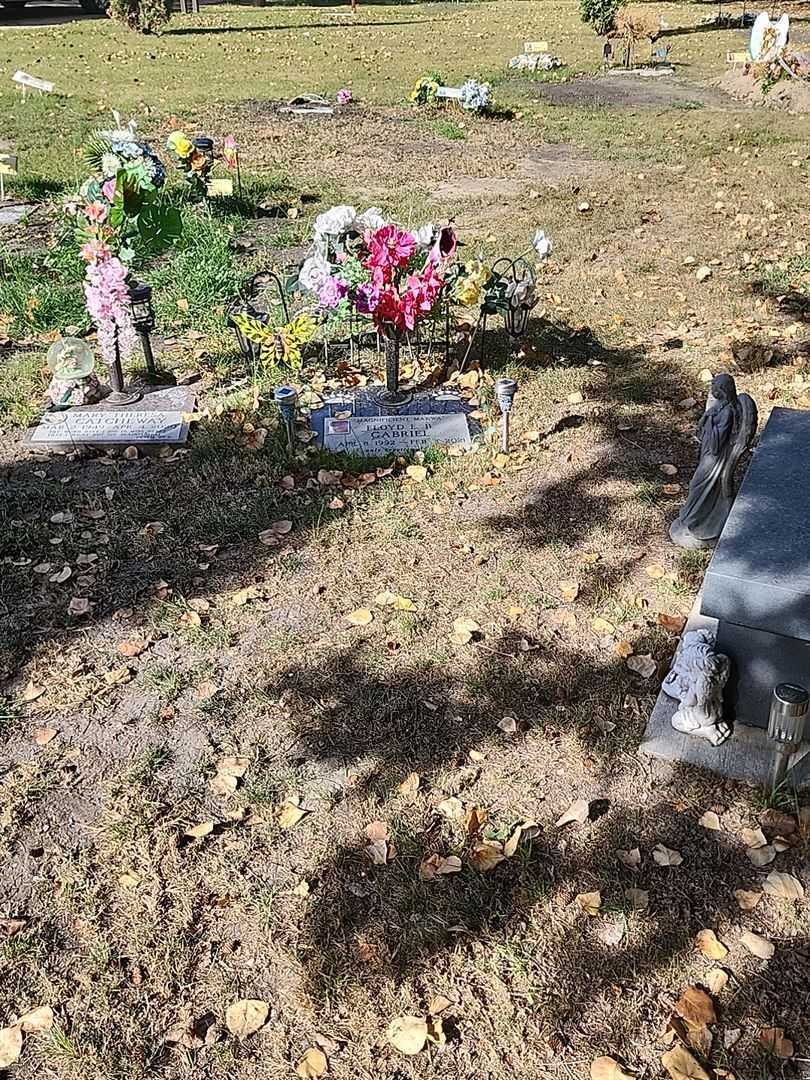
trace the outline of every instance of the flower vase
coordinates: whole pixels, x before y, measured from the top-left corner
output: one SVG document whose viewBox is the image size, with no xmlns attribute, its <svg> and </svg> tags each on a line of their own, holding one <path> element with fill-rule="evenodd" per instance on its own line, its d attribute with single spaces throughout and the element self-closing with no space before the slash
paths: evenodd
<svg viewBox="0 0 810 1080">
<path fill-rule="evenodd" d="M 408 404 L 412 399 L 412 393 L 401 390 L 399 386 L 399 373 L 401 338 L 398 333 L 393 332 L 385 336 L 385 360 L 386 382 L 385 389 L 377 392 L 374 396 L 380 405 L 391 408 L 396 408 Z"/>
</svg>

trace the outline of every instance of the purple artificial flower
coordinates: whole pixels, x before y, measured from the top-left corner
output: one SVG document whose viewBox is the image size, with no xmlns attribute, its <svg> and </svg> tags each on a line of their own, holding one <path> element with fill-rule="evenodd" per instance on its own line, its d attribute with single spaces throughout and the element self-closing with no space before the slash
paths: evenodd
<svg viewBox="0 0 810 1080">
<path fill-rule="evenodd" d="M 377 308 L 380 298 L 380 289 L 372 283 L 363 283 L 357 288 L 356 295 L 355 304 L 357 312 L 361 314 L 372 314 Z"/>
<path fill-rule="evenodd" d="M 343 279 L 330 276 L 325 279 L 319 291 L 319 302 L 322 307 L 330 309 L 335 309 L 348 292 L 348 285 Z"/>
<path fill-rule="evenodd" d="M 353 99 L 353 94 L 351 89 L 347 87 L 344 87 L 337 92 L 336 96 L 336 100 L 339 105 L 348 105 Z"/>
</svg>

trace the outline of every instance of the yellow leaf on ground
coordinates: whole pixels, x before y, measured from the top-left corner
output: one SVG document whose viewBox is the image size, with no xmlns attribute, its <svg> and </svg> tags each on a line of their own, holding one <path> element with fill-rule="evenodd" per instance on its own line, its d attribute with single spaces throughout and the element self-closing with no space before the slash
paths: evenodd
<svg viewBox="0 0 810 1080">
<path fill-rule="evenodd" d="M 658 564 L 651 564 L 644 568 L 647 575 L 654 579 L 660 579 L 664 577 L 666 573 L 666 571 L 664 567 Z"/>
<path fill-rule="evenodd" d="M 633 654 L 633 646 L 628 640 L 620 640 L 612 646 L 614 651 L 621 659 L 626 659 Z"/>
<path fill-rule="evenodd" d="M 701 953 L 711 959 L 716 960 L 724 958 L 727 954 L 728 950 L 717 938 L 715 932 L 711 929 L 702 929 L 696 936 L 695 942 L 698 949 Z"/>
<path fill-rule="evenodd" d="M 613 1058 L 609 1056 L 605 1056 L 596 1059 L 591 1063 L 590 1072 L 590 1080 L 635 1080 L 635 1074 L 627 1071 Z"/>
<path fill-rule="evenodd" d="M 728 983 L 729 977 L 728 973 L 722 968 L 717 967 L 711 970 L 704 981 L 707 988 L 711 993 L 716 995 L 721 993 Z"/>
<path fill-rule="evenodd" d="M 463 820 L 464 815 L 463 804 L 455 795 L 450 797 L 438 803 L 436 807 L 437 811 L 443 816 L 451 820 Z"/>
<path fill-rule="evenodd" d="M 405 469 L 406 475 L 416 482 L 421 482 L 425 481 L 428 475 L 428 471 L 426 467 L 419 465 L 410 465 Z"/>
<path fill-rule="evenodd" d="M 689 1051 L 683 1045 L 677 1045 L 662 1055 L 661 1062 L 673 1080 L 711 1080 L 708 1074 Z"/>
<path fill-rule="evenodd" d="M 598 915 L 601 907 L 602 901 L 601 893 L 598 891 L 594 891 L 578 894 L 575 898 L 580 907 L 586 915 L 594 917 Z"/>
<path fill-rule="evenodd" d="M 37 684 L 32 681 L 28 682 L 21 696 L 21 700 L 25 703 L 29 703 L 32 702 L 43 695 L 46 691 L 46 687 Z"/>
<path fill-rule="evenodd" d="M 205 821 L 201 823 L 190 827 L 185 830 L 183 835 L 193 839 L 201 839 L 211 834 L 215 826 L 214 821 Z"/>
<path fill-rule="evenodd" d="M 318 1080 L 326 1074 L 328 1067 L 328 1062 L 324 1053 L 319 1049 L 315 1047 L 309 1047 L 305 1052 L 296 1065 L 296 1074 L 304 1080 Z"/>
<path fill-rule="evenodd" d="M 775 947 L 772 942 L 765 938 L 749 931 L 744 931 L 740 937 L 740 943 L 751 953 L 761 959 L 768 960 L 772 958 L 775 952 Z"/>
<path fill-rule="evenodd" d="M 306 815 L 307 811 L 300 807 L 300 798 L 297 796 L 293 796 L 283 801 L 276 809 L 276 820 L 280 828 L 285 829 L 291 828 L 299 822 Z"/>
<path fill-rule="evenodd" d="M 415 1016 L 401 1016 L 391 1021 L 388 1030 L 388 1040 L 397 1050 L 407 1055 L 416 1055 L 424 1048 L 428 1035 L 428 1027 L 424 1018 Z"/>
<path fill-rule="evenodd" d="M 790 901 L 795 900 L 801 900 L 804 896 L 804 889 L 800 881 L 793 875 L 774 870 L 770 872 L 766 879 L 763 887 L 766 894 Z"/>
<path fill-rule="evenodd" d="M 765 1028 L 761 1030 L 759 1040 L 761 1045 L 771 1053 L 780 1058 L 788 1059 L 794 1056 L 794 1046 L 791 1040 L 785 1037 L 783 1028 Z"/>
<path fill-rule="evenodd" d="M 0 1069 L 8 1068 L 11 1065 L 18 1059 L 22 1049 L 22 1033 L 20 1027 L 16 1025 L 12 1027 L 0 1028 Z"/>
<path fill-rule="evenodd" d="M 351 625 L 360 627 L 368 625 L 372 622 L 374 617 L 372 612 L 366 608 L 358 608 L 348 614 L 345 618 Z"/>
<path fill-rule="evenodd" d="M 471 641 L 474 633 L 480 631 L 480 626 L 476 621 L 469 617 L 462 616 L 455 619 L 453 623 L 453 632 L 450 636 L 450 640 L 455 644 L 464 645 Z"/>
<path fill-rule="evenodd" d="M 577 597 L 579 593 L 579 585 L 577 582 L 569 580 L 565 580 L 559 582 L 560 593 L 563 599 L 567 602 L 573 602 Z"/>
<path fill-rule="evenodd" d="M 719 831 L 721 828 L 720 818 L 714 811 L 707 810 L 700 818 L 698 823 L 704 828 L 711 831 Z"/>
<path fill-rule="evenodd" d="M 591 625 L 594 632 L 601 635 L 612 635 L 615 631 L 615 625 L 601 617 L 597 617 L 592 620 Z"/>
<path fill-rule="evenodd" d="M 398 789 L 401 795 L 410 798 L 415 798 L 417 794 L 421 781 L 418 773 L 412 772 L 399 784 Z"/>
<path fill-rule="evenodd" d="M 482 872 L 487 872 L 493 869 L 506 858 L 503 853 L 503 845 L 497 841 L 482 841 L 474 846 L 470 859 L 475 868 Z"/>
<path fill-rule="evenodd" d="M 557 827 L 562 827 L 570 823 L 577 823 L 582 824 L 588 819 L 590 808 L 590 804 L 588 800 L 575 800 L 569 807 L 560 817 L 555 823 Z"/>
<path fill-rule="evenodd" d="M 44 1005 L 29 1011 L 19 1018 L 17 1022 L 24 1032 L 32 1033 L 45 1032 L 50 1031 L 53 1025 L 54 1019 L 53 1009 L 49 1005 Z"/>
<path fill-rule="evenodd" d="M 410 599 L 401 595 L 397 595 L 394 600 L 393 604 L 394 610 L 413 612 L 417 610 L 415 603 Z"/>
<path fill-rule="evenodd" d="M 240 1039 L 244 1039 L 257 1031 L 265 1024 L 269 1011 L 269 1007 L 266 1001 L 255 999 L 242 999 L 235 1002 L 228 1007 L 225 1014 L 225 1024 L 230 1033 Z"/>
<path fill-rule="evenodd" d="M 392 606 L 397 598 L 397 594 L 387 590 L 375 595 L 374 602 L 379 606 Z"/>
<path fill-rule="evenodd" d="M 741 910 L 746 911 L 750 911 L 758 904 L 762 897 L 763 893 L 758 891 L 738 889 L 734 891 L 734 895 Z"/>
</svg>

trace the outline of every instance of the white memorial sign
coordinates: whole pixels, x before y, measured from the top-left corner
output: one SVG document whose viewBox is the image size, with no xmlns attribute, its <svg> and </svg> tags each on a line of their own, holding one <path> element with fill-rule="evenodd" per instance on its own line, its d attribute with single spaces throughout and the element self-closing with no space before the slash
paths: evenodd
<svg viewBox="0 0 810 1080">
<path fill-rule="evenodd" d="M 52 93 L 56 87 L 54 83 L 31 75 L 19 69 L 12 77 L 12 81 L 18 84 L 23 90 L 23 100 L 26 96 L 27 90 L 31 89 L 40 92 Z"/>
<path fill-rule="evenodd" d="M 373 416 L 357 416 L 346 418 L 325 417 L 323 446 L 327 449 L 369 456 L 381 456 L 391 453 L 425 449 L 437 445 L 450 445 L 468 448 L 472 445 L 466 413 L 457 412 L 441 414 L 404 414 Z"/>
<path fill-rule="evenodd" d="M 436 92 L 437 99 L 446 99 L 461 100 L 462 96 L 462 89 L 460 88 L 441 86 Z"/>
<path fill-rule="evenodd" d="M 46 416 L 31 433 L 29 441 L 33 444 L 67 445 L 96 444 L 120 444 L 175 443 L 185 441 L 188 425 L 181 412 L 174 410 L 119 409 L 97 409 L 85 408 L 71 410 Z"/>
</svg>

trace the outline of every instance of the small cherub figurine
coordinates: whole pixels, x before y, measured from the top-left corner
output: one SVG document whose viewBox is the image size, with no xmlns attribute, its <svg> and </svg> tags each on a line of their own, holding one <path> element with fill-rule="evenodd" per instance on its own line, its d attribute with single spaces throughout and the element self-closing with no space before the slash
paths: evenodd
<svg viewBox="0 0 810 1080">
<path fill-rule="evenodd" d="M 66 337 L 55 342 L 49 350 L 47 359 L 49 368 L 53 376 L 46 392 L 53 409 L 59 410 L 74 406 L 90 404 L 100 399 L 101 393 L 101 386 L 94 372 L 95 359 L 92 351 L 85 341 L 72 337 Z"/>
<path fill-rule="evenodd" d="M 731 734 L 731 727 L 722 717 L 722 695 L 731 670 L 728 656 L 715 652 L 716 635 L 707 628 L 687 632 L 684 636 L 669 673 L 663 681 L 662 688 L 666 694 L 679 702 L 679 707 L 671 719 L 672 726 L 677 731 L 705 739 L 715 746 L 722 744 Z"/>
</svg>

